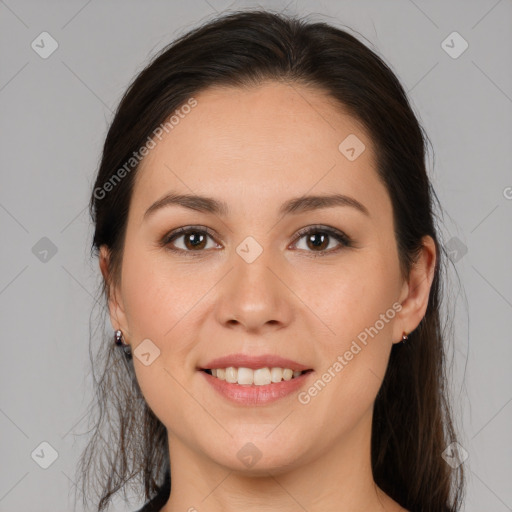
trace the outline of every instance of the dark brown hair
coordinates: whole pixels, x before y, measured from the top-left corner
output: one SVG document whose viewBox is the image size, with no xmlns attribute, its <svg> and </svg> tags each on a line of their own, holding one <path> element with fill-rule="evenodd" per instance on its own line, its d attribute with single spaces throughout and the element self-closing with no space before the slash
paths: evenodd
<svg viewBox="0 0 512 512">
<path fill-rule="evenodd" d="M 102 158 L 90 202 L 90 211 L 95 227 L 91 250 L 97 255 L 101 245 L 106 245 L 110 253 L 109 270 L 111 279 L 102 283 L 99 297 L 107 302 L 109 295 L 109 286 L 119 278 L 129 206 L 138 163 L 125 166 L 148 138 L 154 138 L 154 130 L 195 95 L 211 86 L 253 87 L 269 80 L 309 86 L 323 92 L 364 126 L 376 149 L 377 171 L 392 200 L 394 228 L 402 274 L 405 279 L 422 246 L 422 237 L 429 234 L 437 245 L 437 260 L 426 313 L 406 344 L 393 345 L 387 372 L 375 401 L 371 448 L 372 468 L 376 484 L 401 505 L 411 511 L 454 512 L 460 509 L 464 490 L 463 466 L 452 469 L 440 455 L 456 438 L 449 397 L 445 339 L 441 312 L 442 286 L 446 254 L 438 239 L 433 201 L 439 202 L 427 175 L 425 162 L 427 137 L 420 125 L 396 76 L 380 57 L 348 32 L 322 22 L 307 22 L 303 19 L 264 11 L 242 11 L 225 15 L 190 31 L 163 49 L 135 79 L 122 98 L 105 140 Z M 166 429 L 145 402 L 135 377 L 132 361 L 121 355 L 109 336 L 99 347 L 93 365 L 99 415 L 94 424 L 94 434 L 82 455 L 79 465 L 84 504 L 89 496 L 88 485 L 98 492 L 98 511 L 104 510 L 115 493 L 135 478 L 140 478 L 146 500 L 155 495 L 170 464 Z"/>
</svg>

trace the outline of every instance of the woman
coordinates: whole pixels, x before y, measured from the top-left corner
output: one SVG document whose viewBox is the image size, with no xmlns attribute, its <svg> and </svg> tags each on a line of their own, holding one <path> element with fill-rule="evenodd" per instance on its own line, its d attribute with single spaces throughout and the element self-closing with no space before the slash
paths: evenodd
<svg viewBox="0 0 512 512">
<path fill-rule="evenodd" d="M 103 345 L 94 362 L 101 411 L 92 440 L 81 457 L 81 474 L 99 485 L 98 511 L 104 510 L 116 492 L 136 476 L 143 480 L 146 511 L 206 510 L 210 512 L 238 510 L 460 511 L 464 485 L 462 465 L 448 466 L 441 454 L 456 440 L 447 393 L 440 305 L 444 257 L 434 224 L 433 202 L 435 195 L 424 167 L 426 138 L 395 75 L 379 57 L 350 34 L 323 23 L 312 23 L 263 11 L 232 13 L 191 31 L 164 49 L 131 85 L 122 100 L 108 133 L 90 204 L 95 227 L 93 245 L 103 277 L 102 291 L 115 336 Z"/>
</svg>

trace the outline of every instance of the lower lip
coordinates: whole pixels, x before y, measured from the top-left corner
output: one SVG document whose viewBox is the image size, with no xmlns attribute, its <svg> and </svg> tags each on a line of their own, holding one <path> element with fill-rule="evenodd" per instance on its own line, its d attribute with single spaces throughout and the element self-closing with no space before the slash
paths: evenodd
<svg viewBox="0 0 512 512">
<path fill-rule="evenodd" d="M 204 371 L 199 371 L 203 375 L 208 383 L 220 394 L 229 400 L 239 405 L 247 405 L 251 406 L 268 404 L 290 395 L 295 392 L 304 385 L 309 376 L 314 372 L 310 371 L 290 380 L 258 386 L 252 385 L 242 385 L 235 383 L 231 383 L 212 376 Z"/>
</svg>

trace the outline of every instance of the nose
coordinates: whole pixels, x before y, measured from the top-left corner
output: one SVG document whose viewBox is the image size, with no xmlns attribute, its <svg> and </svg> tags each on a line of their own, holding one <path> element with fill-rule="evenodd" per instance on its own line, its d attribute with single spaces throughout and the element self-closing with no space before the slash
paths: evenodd
<svg viewBox="0 0 512 512">
<path fill-rule="evenodd" d="M 289 280 L 283 267 L 276 264 L 276 259 L 271 257 L 270 252 L 264 250 L 257 259 L 249 263 L 236 254 L 233 259 L 233 268 L 223 281 L 219 289 L 216 312 L 217 319 L 224 327 L 239 329 L 244 332 L 261 334 L 286 327 L 292 321 L 294 296 L 287 284 Z"/>
</svg>

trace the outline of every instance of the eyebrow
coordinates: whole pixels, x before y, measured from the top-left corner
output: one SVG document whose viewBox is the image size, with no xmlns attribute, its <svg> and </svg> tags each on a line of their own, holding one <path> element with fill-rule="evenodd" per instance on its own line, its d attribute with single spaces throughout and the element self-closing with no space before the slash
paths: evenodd
<svg viewBox="0 0 512 512">
<path fill-rule="evenodd" d="M 369 217 L 370 215 L 368 210 L 362 203 L 351 197 L 341 194 L 333 194 L 329 195 L 315 195 L 303 196 L 291 199 L 282 204 L 278 212 L 282 216 L 293 214 L 297 214 L 320 209 L 346 206 L 354 208 Z M 158 210 L 167 207 L 175 205 L 201 212 L 214 214 L 224 218 L 229 214 L 229 209 L 226 203 L 210 197 L 190 194 L 179 194 L 170 192 L 152 204 L 146 211 L 143 218 L 146 219 Z"/>
</svg>

